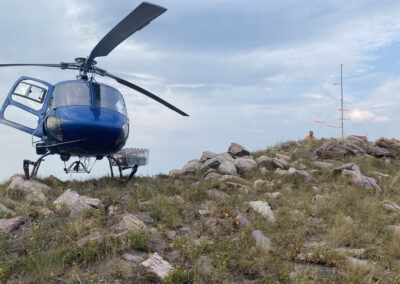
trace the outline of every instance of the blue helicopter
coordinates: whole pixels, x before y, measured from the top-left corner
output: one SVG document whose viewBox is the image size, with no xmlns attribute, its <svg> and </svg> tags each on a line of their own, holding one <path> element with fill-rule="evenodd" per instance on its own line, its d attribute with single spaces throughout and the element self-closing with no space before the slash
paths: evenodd
<svg viewBox="0 0 400 284">
<path fill-rule="evenodd" d="M 134 33 L 140 30 L 168 9 L 149 3 L 143 2 L 103 37 L 86 58 L 80 57 L 71 63 L 49 64 L 0 64 L 0 67 L 35 66 L 42 67 L 59 68 L 63 70 L 77 70 L 79 74 L 76 80 L 64 81 L 53 85 L 49 83 L 38 79 L 27 77 L 22 77 L 18 79 L 11 89 L 0 111 L 0 123 L 10 126 L 30 134 L 38 140 L 32 142 L 40 158 L 36 161 L 24 160 L 23 165 L 26 178 L 36 177 L 39 167 L 46 156 L 58 154 L 64 163 L 69 161 L 71 157 L 78 157 L 78 161 L 73 162 L 69 167 L 65 166 L 65 172 L 83 172 L 90 173 L 88 159 L 93 158 L 99 160 L 108 157 L 112 177 L 114 177 L 113 166 L 118 166 L 121 179 L 123 170 L 132 169 L 128 180 L 133 177 L 139 166 L 147 163 L 148 151 L 139 149 L 123 149 L 129 135 L 129 121 L 123 95 L 116 89 L 108 85 L 95 81 L 93 76 L 98 75 L 111 78 L 117 82 L 138 92 L 160 103 L 183 116 L 189 115 L 150 92 L 134 84 L 112 74 L 96 66 L 95 58 L 106 56 L 121 43 Z M 30 166 L 34 166 L 30 174 Z"/>
</svg>

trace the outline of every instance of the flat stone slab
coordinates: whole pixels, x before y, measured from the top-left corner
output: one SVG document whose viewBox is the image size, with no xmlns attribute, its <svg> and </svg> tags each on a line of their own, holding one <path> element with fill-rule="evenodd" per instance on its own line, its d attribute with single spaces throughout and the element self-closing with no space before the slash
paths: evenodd
<svg viewBox="0 0 400 284">
<path fill-rule="evenodd" d="M 145 229 L 146 227 L 145 223 L 133 214 L 127 214 L 123 216 L 121 220 L 117 226 L 118 229 L 126 230 L 139 229 Z"/>
<path fill-rule="evenodd" d="M 173 267 L 166 261 L 157 253 L 153 253 L 155 254 L 150 254 L 149 258 L 141 263 L 141 266 L 145 268 L 148 271 L 152 272 L 156 275 L 161 279 L 163 280 L 169 273 L 169 272 L 173 270 Z"/>
</svg>

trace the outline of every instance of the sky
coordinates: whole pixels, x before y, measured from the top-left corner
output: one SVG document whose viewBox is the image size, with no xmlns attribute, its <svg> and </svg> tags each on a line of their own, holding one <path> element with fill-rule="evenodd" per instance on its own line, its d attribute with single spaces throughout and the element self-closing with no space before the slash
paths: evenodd
<svg viewBox="0 0 400 284">
<path fill-rule="evenodd" d="M 312 121 L 324 121 L 326 125 L 339 126 L 340 88 L 332 83 L 340 82 L 340 65 L 343 64 L 343 80 L 345 111 L 344 134 L 366 135 L 372 142 L 380 137 L 399 138 L 400 112 L 400 76 L 399 71 L 400 1 L 336 1 L 298 0 L 294 1 L 238 0 L 159 0 L 154 3 L 165 7 L 169 10 L 119 46 L 107 57 L 98 58 L 98 66 L 143 87 L 188 113 L 191 117 L 183 117 L 134 91 L 103 78 L 96 79 L 119 88 L 125 98 L 131 123 L 131 133 L 126 147 L 150 148 L 150 165 L 138 169 L 141 176 L 167 172 L 174 168 L 181 168 L 188 160 L 199 158 L 203 151 L 224 152 L 232 142 L 237 142 L 251 150 L 259 150 L 283 141 L 303 139 L 312 128 L 316 137 L 341 137 L 341 130 L 322 126 Z M 0 63 L 48 63 L 71 62 L 76 57 L 86 57 L 99 40 L 115 25 L 142 2 L 134 0 L 109 1 L 105 0 L 12 1 L 0 0 Z M 15 173 L 22 173 L 22 159 L 37 159 L 31 136 L 10 127 L 0 125 L 0 180 L 5 180 Z M 4 101 L 13 83 L 22 75 L 38 78 L 53 84 L 60 81 L 73 79 L 76 75 L 75 71 L 25 67 L 0 69 L 0 102 Z M 63 174 L 64 165 L 56 155 L 46 159 L 38 174 L 42 176 L 55 175 L 63 179 L 80 179 L 108 175 L 108 165 L 105 160 L 97 162 L 90 176 Z"/>
</svg>

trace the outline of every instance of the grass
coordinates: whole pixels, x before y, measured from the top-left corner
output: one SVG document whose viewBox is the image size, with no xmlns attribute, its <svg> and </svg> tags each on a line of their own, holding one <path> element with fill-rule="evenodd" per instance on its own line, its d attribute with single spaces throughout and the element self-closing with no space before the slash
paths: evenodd
<svg viewBox="0 0 400 284">
<path fill-rule="evenodd" d="M 82 182 L 76 181 L 63 182 L 48 178 L 41 180 L 52 188 L 47 194 L 49 200 L 45 203 L 33 202 L 26 199 L 26 193 L 18 190 L 9 190 L 7 183 L 0 185 L 0 201 L 26 220 L 25 224 L 11 236 L 0 235 L 0 283 L 95 283 L 119 280 L 131 283 L 152 283 L 157 281 L 154 275 L 144 272 L 137 263 L 130 263 L 122 259 L 122 254 L 127 251 L 140 254 L 158 252 L 175 267 L 165 280 L 166 283 L 310 283 L 400 283 L 400 235 L 388 230 L 386 226 L 400 223 L 400 212 L 391 211 L 382 207 L 382 200 L 388 200 L 400 204 L 398 190 L 400 186 L 399 161 L 394 160 L 389 164 L 382 160 L 370 157 L 352 156 L 340 161 L 331 161 L 336 166 L 349 162 L 357 163 L 364 175 L 378 178 L 377 172 L 390 175 L 377 180 L 382 190 L 378 192 L 350 186 L 348 177 L 331 173 L 332 169 L 325 169 L 314 166 L 310 154 L 322 145 L 323 141 L 303 142 L 288 142 L 253 153 L 255 157 L 266 155 L 273 158 L 278 153 L 290 155 L 292 164 L 297 161 L 305 165 L 308 171 L 317 170 L 310 181 L 287 175 L 279 175 L 270 168 L 264 175 L 257 168 L 243 176 L 251 185 L 258 179 L 267 181 L 263 186 L 253 188 L 246 194 L 218 180 L 206 180 L 199 175 L 139 177 L 126 184 L 110 178 L 104 178 Z M 51 203 L 69 187 L 81 194 L 101 199 L 104 207 L 84 211 L 73 218 L 69 217 L 69 211 L 64 208 L 56 209 Z M 112 229 L 126 212 L 141 216 L 147 215 L 153 219 L 152 228 L 133 230 L 122 236 L 111 235 Z M 370 261 L 371 267 L 358 268 L 348 265 L 346 255 L 335 249 L 344 247 L 350 249 L 366 249 L 361 259 Z M 274 212 L 276 220 L 273 224 L 249 207 L 248 202 L 257 200 L 267 201 Z M 262 251 L 255 246 L 251 231 L 259 229 L 271 240 L 274 250 L 270 252 Z M 151 239 L 156 229 L 168 246 L 160 250 L 156 250 Z M 208 197 L 207 190 L 211 188 L 215 188 L 227 194 L 228 198 Z M 248 226 L 240 227 L 236 218 L 238 210 L 251 222 Z M 320 189 L 319 195 L 326 196 L 326 200 L 314 200 L 314 185 Z M 309 242 L 326 242 L 325 247 L 306 247 Z M 42 206 L 55 212 L 47 217 L 40 211 Z M 277 191 L 281 193 L 280 198 L 271 198 L 265 194 Z M 210 215 L 200 216 L 199 209 L 210 210 Z M 109 206 L 117 207 L 115 214 L 109 215 Z M 299 255 L 306 255 L 307 259 L 299 261 Z M 0 212 L 0 218 L 11 217 Z M 330 273 L 321 273 L 323 267 Z M 300 265 L 308 265 L 307 270 Z M 169 238 L 171 233 L 177 236 Z"/>
</svg>

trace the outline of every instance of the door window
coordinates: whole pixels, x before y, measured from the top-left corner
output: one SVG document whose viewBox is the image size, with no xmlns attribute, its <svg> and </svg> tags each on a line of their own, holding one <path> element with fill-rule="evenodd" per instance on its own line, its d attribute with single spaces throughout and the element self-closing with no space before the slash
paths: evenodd
<svg viewBox="0 0 400 284">
<path fill-rule="evenodd" d="M 5 120 L 27 127 L 34 130 L 38 127 L 39 117 L 31 113 L 13 105 L 8 105 L 5 110 L 3 115 Z"/>
<path fill-rule="evenodd" d="M 41 110 L 48 90 L 47 86 L 39 82 L 31 80 L 21 80 L 18 84 L 14 90 L 11 97 L 13 101 L 17 102 L 34 110 Z"/>
</svg>

